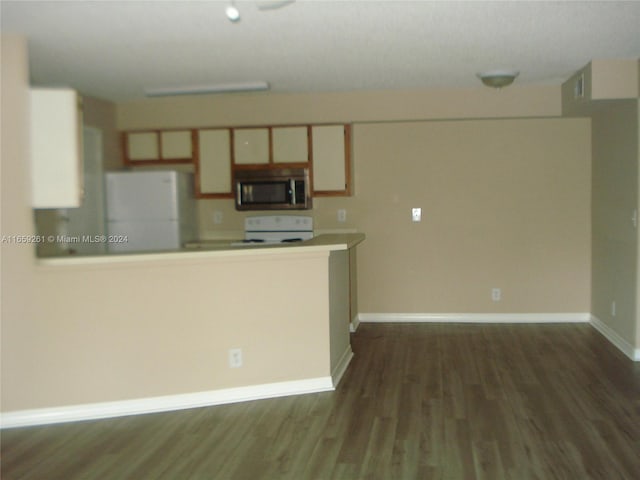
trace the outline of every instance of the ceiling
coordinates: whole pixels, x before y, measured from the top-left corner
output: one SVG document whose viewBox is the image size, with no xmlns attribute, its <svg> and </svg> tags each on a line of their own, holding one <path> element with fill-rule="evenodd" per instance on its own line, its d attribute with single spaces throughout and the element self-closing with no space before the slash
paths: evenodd
<svg viewBox="0 0 640 480">
<path fill-rule="evenodd" d="M 118 102 L 143 97 L 146 88 L 175 88 L 252 81 L 268 81 L 272 92 L 319 92 L 381 89 L 458 88 L 479 87 L 476 72 L 506 68 L 520 70 L 517 85 L 559 84 L 592 59 L 640 58 L 640 1 L 620 2 L 438 1 L 339 1 L 297 0 L 279 8 L 263 8 L 273 6 L 268 0 L 235 1 L 242 19 L 234 24 L 225 17 L 226 1 L 0 1 L 1 31 L 24 34 L 29 40 L 31 79 L 33 85 L 70 86 L 85 94 Z"/>
</svg>

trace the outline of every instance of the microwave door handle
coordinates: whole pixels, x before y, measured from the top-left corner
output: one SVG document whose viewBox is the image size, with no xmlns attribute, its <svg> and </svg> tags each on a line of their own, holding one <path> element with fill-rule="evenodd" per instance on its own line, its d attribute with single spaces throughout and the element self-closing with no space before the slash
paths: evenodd
<svg viewBox="0 0 640 480">
<path fill-rule="evenodd" d="M 242 205 L 242 193 L 241 188 L 242 190 L 242 184 L 239 182 L 237 182 L 236 187 L 236 194 L 237 198 L 236 200 L 238 205 Z"/>
<path fill-rule="evenodd" d="M 296 190 L 296 183 L 294 179 L 290 179 L 291 202 L 292 205 L 296 205 L 296 197 L 297 199 Z"/>
</svg>

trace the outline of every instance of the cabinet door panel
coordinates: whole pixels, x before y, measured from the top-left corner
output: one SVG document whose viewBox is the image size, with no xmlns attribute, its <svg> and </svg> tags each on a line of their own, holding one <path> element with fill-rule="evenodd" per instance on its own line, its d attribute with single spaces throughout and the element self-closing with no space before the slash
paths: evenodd
<svg viewBox="0 0 640 480">
<path fill-rule="evenodd" d="M 231 176 L 231 163 L 230 132 L 226 129 L 219 130 L 201 130 L 198 132 L 199 152 L 199 166 L 198 170 L 200 190 L 200 194 L 213 194 L 232 193 Z"/>
<path fill-rule="evenodd" d="M 308 142 L 307 127 L 278 127 L 272 129 L 273 155 L 273 163 L 303 163 L 308 162 Z"/>
<path fill-rule="evenodd" d="M 30 89 L 30 127 L 32 202 L 34 208 L 56 208 L 79 207 L 82 201 L 83 193 L 82 115 L 79 97 L 75 91 L 67 89 Z"/>
<path fill-rule="evenodd" d="M 265 164 L 269 163 L 269 134 L 267 128 L 247 129 L 234 129 L 234 164 Z"/>
<path fill-rule="evenodd" d="M 312 126 L 313 177 L 313 188 L 315 192 L 324 191 L 344 191 L 347 189 L 346 182 L 345 134 L 343 125 L 333 125 L 329 126 Z"/>
<path fill-rule="evenodd" d="M 188 159 L 192 158 L 192 145 L 191 132 L 187 130 L 185 131 L 173 131 L 161 132 L 161 145 L 162 159 Z"/>
<path fill-rule="evenodd" d="M 157 132 L 141 132 L 137 133 L 127 133 L 127 155 L 129 160 L 132 161 L 159 160 L 159 155 L 158 136 Z"/>
</svg>

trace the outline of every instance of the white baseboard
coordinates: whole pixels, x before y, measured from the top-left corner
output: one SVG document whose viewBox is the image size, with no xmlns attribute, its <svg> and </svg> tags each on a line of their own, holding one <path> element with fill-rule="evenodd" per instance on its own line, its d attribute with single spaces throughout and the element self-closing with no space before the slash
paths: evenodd
<svg viewBox="0 0 640 480">
<path fill-rule="evenodd" d="M 352 319 L 350 323 L 350 331 L 351 333 L 355 333 L 357 330 L 360 323 L 359 316 L 360 315 L 355 315 Z"/>
<path fill-rule="evenodd" d="M 588 323 L 590 320 L 590 313 L 491 313 L 487 314 L 483 313 L 360 313 L 358 317 L 359 322 L 365 323 L 369 322 L 380 323 L 490 323 Z"/>
<path fill-rule="evenodd" d="M 346 349 L 343 353 L 338 363 L 331 373 L 332 380 L 334 389 L 338 385 L 347 369 L 350 362 L 354 355 L 350 344 L 348 344 Z"/>
<path fill-rule="evenodd" d="M 434 314 L 422 313 L 393 313 L 389 314 L 371 313 L 360 313 L 357 321 L 364 323 L 487 323 L 589 323 L 609 341 L 633 361 L 640 361 L 640 348 L 635 348 L 607 325 L 594 316 L 588 313 L 521 313 L 507 314 L 503 313 L 493 314 L 463 314 L 451 313 Z"/>
<path fill-rule="evenodd" d="M 309 379 L 249 386 L 194 393 L 130 400 L 18 411 L 3 413 L 0 417 L 0 428 L 11 428 L 118 417 L 122 416 L 152 413 L 209 406 L 285 396 L 320 392 L 334 390 L 332 377 L 319 377 Z M 337 380 L 343 375 L 343 370 Z M 344 366 L 348 365 L 349 358 Z"/>
<path fill-rule="evenodd" d="M 607 339 L 611 343 L 633 361 L 640 361 L 640 348 L 636 348 L 624 339 L 610 327 L 592 314 L 590 320 L 591 325 Z"/>
</svg>

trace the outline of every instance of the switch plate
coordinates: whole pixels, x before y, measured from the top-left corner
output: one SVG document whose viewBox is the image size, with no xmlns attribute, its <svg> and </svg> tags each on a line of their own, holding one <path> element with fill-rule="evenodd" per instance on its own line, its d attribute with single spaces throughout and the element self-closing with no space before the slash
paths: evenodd
<svg viewBox="0 0 640 480">
<path fill-rule="evenodd" d="M 492 291 L 492 301 L 496 302 L 501 301 L 501 289 L 499 288 L 493 288 Z"/>
<path fill-rule="evenodd" d="M 243 363 L 242 354 L 242 350 L 238 348 L 234 348 L 229 350 L 229 367 L 232 368 L 238 368 L 242 367 Z"/>
<path fill-rule="evenodd" d="M 421 220 L 421 208 L 412 208 L 412 221 L 415 222 L 420 222 Z"/>
<path fill-rule="evenodd" d="M 213 216 L 213 223 L 217 225 L 222 223 L 223 219 L 223 215 L 222 211 L 214 211 Z"/>
<path fill-rule="evenodd" d="M 346 222 L 346 218 L 347 214 L 346 209 L 339 209 L 337 213 L 337 218 L 338 222 Z"/>
</svg>

